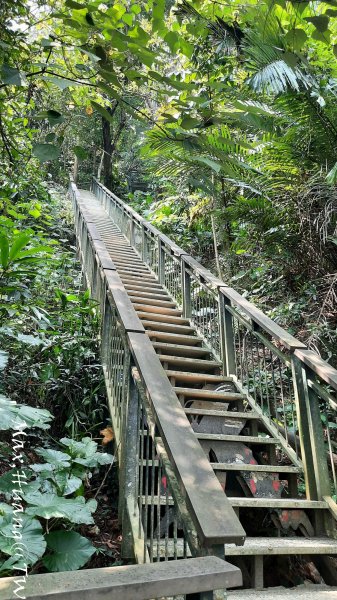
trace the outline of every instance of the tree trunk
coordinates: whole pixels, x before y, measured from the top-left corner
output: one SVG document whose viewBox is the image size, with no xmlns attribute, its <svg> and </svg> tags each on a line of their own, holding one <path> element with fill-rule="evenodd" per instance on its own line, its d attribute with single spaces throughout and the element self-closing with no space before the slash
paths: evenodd
<svg viewBox="0 0 337 600">
<path fill-rule="evenodd" d="M 112 189 L 112 162 L 111 158 L 112 150 L 112 140 L 110 122 L 103 117 L 102 118 L 102 125 L 103 147 L 103 166 L 104 180 L 104 184 L 108 189 Z"/>
</svg>

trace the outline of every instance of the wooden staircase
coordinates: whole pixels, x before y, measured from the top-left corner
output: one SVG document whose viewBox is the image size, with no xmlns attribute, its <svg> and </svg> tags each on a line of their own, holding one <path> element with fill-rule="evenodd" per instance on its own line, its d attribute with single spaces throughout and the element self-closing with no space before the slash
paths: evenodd
<svg viewBox="0 0 337 600">
<path fill-rule="evenodd" d="M 302 469 L 280 445 L 278 436 L 270 433 L 261 414 L 254 410 L 249 399 L 233 378 L 222 375 L 222 364 L 207 346 L 194 327 L 156 276 L 141 259 L 95 198 L 87 192 L 82 192 L 93 220 L 123 283 L 130 299 L 190 423 L 222 486 L 247 534 L 245 546 L 226 545 L 226 558 L 241 568 L 245 587 L 263 587 L 270 578 L 275 586 L 282 583 L 282 570 L 284 562 L 278 558 L 295 556 L 314 564 L 320 569 L 326 583 L 334 584 L 333 564 L 323 557 L 337 555 L 337 543 L 333 536 L 333 522 L 327 502 L 304 499 L 301 494 Z M 171 499 L 164 496 L 156 499 L 168 512 Z M 156 464 L 143 457 L 144 467 L 156 468 Z M 184 556 L 183 544 L 178 541 L 178 556 Z M 263 569 L 274 570 L 274 578 L 267 577 Z M 163 540 L 161 545 L 172 546 L 173 557 L 173 540 Z M 280 562 L 280 574 L 276 573 Z"/>
</svg>

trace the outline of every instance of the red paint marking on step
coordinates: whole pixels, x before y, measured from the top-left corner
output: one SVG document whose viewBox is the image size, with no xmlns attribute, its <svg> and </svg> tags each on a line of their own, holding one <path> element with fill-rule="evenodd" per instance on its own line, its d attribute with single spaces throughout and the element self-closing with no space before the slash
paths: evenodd
<svg viewBox="0 0 337 600">
<path fill-rule="evenodd" d="M 256 485 L 253 479 L 250 479 L 249 482 L 249 486 L 253 495 L 256 493 L 257 486 Z"/>
</svg>

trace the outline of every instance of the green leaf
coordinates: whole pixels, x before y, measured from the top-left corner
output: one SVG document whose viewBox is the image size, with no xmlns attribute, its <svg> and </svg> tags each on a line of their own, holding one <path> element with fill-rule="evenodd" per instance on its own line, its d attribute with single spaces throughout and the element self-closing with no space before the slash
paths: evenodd
<svg viewBox="0 0 337 600">
<path fill-rule="evenodd" d="M 30 240 L 32 236 L 28 233 L 23 232 L 14 238 L 9 254 L 9 262 L 13 261 L 16 257 L 22 248 L 25 247 Z"/>
<path fill-rule="evenodd" d="M 52 572 L 67 571 L 71 571 L 76 570 L 84 566 L 95 552 L 96 550 L 88 539 L 75 532 L 61 530 L 52 532 L 46 536 L 47 546 L 53 552 L 43 558 L 43 562 L 47 569 Z"/>
<path fill-rule="evenodd" d="M 94 500 L 85 501 L 84 497 L 80 497 L 69 499 L 59 497 L 52 493 L 44 493 L 37 492 L 25 495 L 25 500 L 29 505 L 26 510 L 27 515 L 34 516 L 38 516 L 46 519 L 55 518 L 64 518 L 75 524 L 90 524 L 95 523 L 91 514 L 97 510 L 97 502 Z"/>
<path fill-rule="evenodd" d="M 56 136 L 57 135 L 53 132 L 51 132 L 46 135 L 45 140 L 47 142 L 51 142 L 55 140 Z"/>
<path fill-rule="evenodd" d="M 33 154 L 40 162 L 44 162 L 58 159 L 60 155 L 60 148 L 54 145 L 50 144 L 39 143 L 34 145 L 32 150 Z"/>
<path fill-rule="evenodd" d="M 153 32 L 161 31 L 166 29 L 164 22 L 164 20 L 165 0 L 154 0 L 152 14 L 152 28 Z"/>
<path fill-rule="evenodd" d="M 296 28 L 292 28 L 294 29 L 289 30 L 285 36 L 285 41 L 291 45 L 295 51 L 300 51 L 304 45 L 308 38 L 307 35 L 303 29 Z"/>
<path fill-rule="evenodd" d="M 7 430 L 13 428 L 15 421 L 23 421 L 30 427 L 39 427 L 46 430 L 49 426 L 49 423 L 53 418 L 48 410 L 36 408 L 25 405 L 20 405 L 4 396 L 5 395 L 0 395 L 0 430 Z"/>
<path fill-rule="evenodd" d="M 95 26 L 95 23 L 92 16 L 90 12 L 87 12 L 85 16 L 85 19 L 87 23 L 91 26 Z"/>
<path fill-rule="evenodd" d="M 189 129 L 193 129 L 200 125 L 200 121 L 198 119 L 191 117 L 187 116 L 183 118 L 180 124 L 181 127 L 188 130 Z"/>
<path fill-rule="evenodd" d="M 82 4 L 77 2 L 74 0 L 66 0 L 65 3 L 66 6 L 75 10 L 81 10 L 85 8 L 86 6 L 86 4 Z"/>
<path fill-rule="evenodd" d="M 200 156 L 196 156 L 195 159 L 197 161 L 203 163 L 209 167 L 217 173 L 219 173 L 221 169 L 221 165 L 212 160 L 207 157 Z"/>
<path fill-rule="evenodd" d="M 65 121 L 65 119 L 63 115 L 58 111 L 52 109 L 48 109 L 50 110 L 40 112 L 36 117 L 36 118 L 43 119 L 48 119 L 49 123 L 53 126 L 61 123 Z"/>
<path fill-rule="evenodd" d="M 24 561 L 29 565 L 35 564 L 43 555 L 46 549 L 46 542 L 43 535 L 43 530 L 40 522 L 36 519 L 31 518 L 24 514 L 19 514 L 18 518 L 22 519 L 21 523 L 22 527 L 18 528 L 14 528 L 13 515 L 7 515 L 0 529 L 0 551 L 10 556 L 14 556 L 18 552 L 16 542 L 20 541 L 22 552 L 24 555 Z M 19 532 L 21 536 L 19 540 L 13 534 L 14 529 Z"/>
<path fill-rule="evenodd" d="M 51 76 L 46 77 L 45 75 L 44 80 L 53 84 L 60 88 L 62 90 L 63 90 L 71 86 L 75 86 L 79 85 L 78 83 L 57 77 Z"/>
<path fill-rule="evenodd" d="M 9 85 L 22 86 L 23 84 L 22 78 L 18 69 L 9 66 L 8 64 L 4 63 L 2 67 L 1 74 L 1 78 L 4 84 Z"/>
<path fill-rule="evenodd" d="M 88 156 L 88 152 L 82 147 L 78 145 L 77 145 L 73 147 L 73 151 L 79 160 L 85 160 Z"/>
<path fill-rule="evenodd" d="M 9 261 L 9 244 L 7 236 L 4 234 L 0 234 L 0 256 L 1 268 L 6 269 L 8 265 Z"/>
<path fill-rule="evenodd" d="M 180 44 L 180 40 L 178 34 L 175 32 L 171 31 L 165 36 L 164 41 L 166 42 L 170 49 L 172 53 L 175 53 L 177 49 L 178 49 Z"/>
<path fill-rule="evenodd" d="M 70 467 L 69 455 L 60 451 L 48 448 L 47 449 L 41 448 L 37 448 L 36 453 L 44 459 L 47 463 L 51 463 L 53 465 L 59 466 L 60 469 L 63 469 L 65 467 Z"/>
<path fill-rule="evenodd" d="M 112 123 L 114 122 L 113 118 L 107 109 L 106 109 L 96 102 L 95 101 L 91 101 L 91 104 L 95 110 L 109 122 Z"/>
<path fill-rule="evenodd" d="M 329 172 L 326 177 L 326 180 L 329 184 L 334 185 L 336 184 L 337 180 L 337 161 L 335 164 Z"/>
<path fill-rule="evenodd" d="M 303 19 L 314 25 L 317 30 L 322 33 L 326 32 L 328 28 L 329 24 L 329 17 L 325 15 L 318 15 L 320 16 L 306 17 Z"/>
</svg>

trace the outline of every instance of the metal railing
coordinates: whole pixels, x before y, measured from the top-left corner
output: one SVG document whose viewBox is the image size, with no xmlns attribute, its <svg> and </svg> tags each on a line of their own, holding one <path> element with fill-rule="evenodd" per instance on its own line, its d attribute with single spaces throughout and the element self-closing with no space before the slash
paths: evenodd
<svg viewBox="0 0 337 600">
<path fill-rule="evenodd" d="M 206 269 L 168 238 L 139 215 L 129 206 L 94 179 L 92 188 L 94 193 L 139 255 L 182 309 L 185 317 L 189 318 L 206 344 L 222 362 L 224 374 L 233 377 L 239 387 L 247 394 L 248 402 L 260 415 L 267 432 L 277 436 L 279 443 L 279 458 L 289 460 L 304 469 L 307 499 L 318 500 L 325 499 L 329 504 L 332 513 L 337 517 L 337 371 L 269 318 L 260 310 Z"/>
<path fill-rule="evenodd" d="M 84 273 L 92 295 L 99 302 L 102 320 L 101 343 L 102 360 L 120 467 L 120 511 L 123 533 L 123 552 L 126 557 L 135 554 L 138 562 L 142 563 L 210 554 L 224 557 L 224 544 L 229 543 L 243 544 L 245 534 L 236 515 L 210 465 L 194 433 L 182 407 L 167 378 L 166 374 L 109 256 L 101 239 L 89 209 L 81 201 L 75 185 L 70 184 L 70 193 L 74 204 L 76 236 Z M 107 211 L 133 241 L 135 249 L 139 243 L 139 230 L 115 207 L 120 206 L 111 194 L 107 203 L 105 191 L 99 189 L 100 200 Z M 146 238 L 141 234 L 142 245 Z"/>
</svg>

